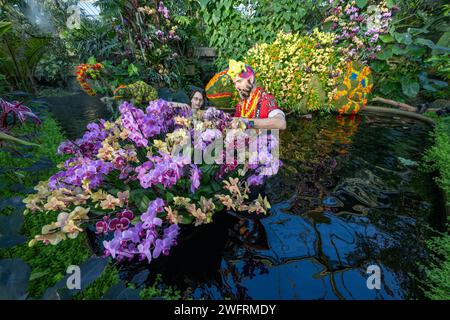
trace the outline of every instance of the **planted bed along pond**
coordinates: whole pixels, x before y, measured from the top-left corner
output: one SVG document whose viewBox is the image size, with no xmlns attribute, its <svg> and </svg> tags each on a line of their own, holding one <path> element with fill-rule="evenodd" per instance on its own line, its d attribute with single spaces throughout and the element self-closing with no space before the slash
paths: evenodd
<svg viewBox="0 0 450 320">
<path fill-rule="evenodd" d="M 428 144 L 429 125 L 411 119 L 365 113 L 355 117 L 317 116 L 311 120 L 290 117 L 287 129 L 281 136 L 281 158 L 284 164 L 279 173 L 265 184 L 265 191 L 272 205 L 271 215 L 256 217 L 225 213 L 215 215 L 213 224 L 196 227 L 187 226 L 183 231 L 177 245 L 171 249 L 170 256 L 157 259 L 150 264 L 122 265 L 121 276 L 129 280 L 145 269 L 151 270 L 150 284 L 157 273 L 161 273 L 166 284 L 174 286 L 196 299 L 396 299 L 421 298 L 417 280 L 423 277 L 420 264 L 428 259 L 424 244 L 429 223 L 436 227 L 441 219 L 438 191 L 431 177 L 420 172 L 418 164 Z M 84 115 L 82 124 L 63 121 L 61 123 L 71 138 L 84 131 L 84 125 L 100 117 L 96 112 L 76 110 Z M 381 271 L 381 290 L 370 290 L 367 286 L 367 268 L 371 265 L 378 265 Z M 73 113 L 53 107 L 57 118 L 74 117 Z"/>
</svg>

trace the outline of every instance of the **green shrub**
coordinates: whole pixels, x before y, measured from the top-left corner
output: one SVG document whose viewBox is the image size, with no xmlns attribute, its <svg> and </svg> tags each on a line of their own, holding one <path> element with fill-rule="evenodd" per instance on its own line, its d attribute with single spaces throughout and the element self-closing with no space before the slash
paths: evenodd
<svg viewBox="0 0 450 320">
<path fill-rule="evenodd" d="M 431 256 L 431 261 L 430 265 L 426 267 L 425 296 L 431 299 L 444 300 L 450 299 L 450 236 L 448 232 L 433 238 L 426 243 Z M 445 193 L 447 200 L 447 206 L 450 206 L 450 117 L 436 119 L 436 127 L 434 133 L 435 144 L 428 150 L 425 156 L 425 169 L 430 172 L 435 171 L 439 172 L 439 176 L 435 180 Z"/>
</svg>

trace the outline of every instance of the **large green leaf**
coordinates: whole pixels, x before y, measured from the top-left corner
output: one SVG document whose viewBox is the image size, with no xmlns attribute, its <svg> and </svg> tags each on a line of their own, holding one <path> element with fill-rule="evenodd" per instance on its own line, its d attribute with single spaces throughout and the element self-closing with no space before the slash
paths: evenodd
<svg viewBox="0 0 450 320">
<path fill-rule="evenodd" d="M 444 47 L 450 47 L 450 31 L 446 31 L 448 32 L 443 33 L 439 40 L 438 40 L 436 44 L 439 46 Z"/>
<path fill-rule="evenodd" d="M 148 205 L 150 201 L 150 199 L 145 195 L 141 195 L 141 196 L 135 203 L 138 209 L 142 212 L 146 212 L 147 208 L 148 210 Z"/>
<path fill-rule="evenodd" d="M 0 140 L 2 140 L 12 142 L 19 144 L 30 146 L 33 146 L 40 147 L 40 145 L 23 140 L 12 136 L 5 133 L 0 132 Z"/>
<path fill-rule="evenodd" d="M 425 34 L 429 33 L 428 29 L 424 28 L 412 28 L 412 27 L 407 29 L 408 33 L 409 33 L 414 36 L 416 36 L 420 34 Z"/>
<path fill-rule="evenodd" d="M 450 53 L 450 49 L 445 47 L 442 47 L 437 45 L 432 41 L 428 39 L 421 38 L 417 38 L 415 41 L 416 44 L 426 46 L 433 50 L 434 51 L 440 51 L 448 53 Z"/>
<path fill-rule="evenodd" d="M 408 45 L 412 43 L 412 38 L 410 34 L 408 33 L 394 33 L 394 36 L 397 41 L 404 44 Z"/>
<path fill-rule="evenodd" d="M 416 96 L 420 89 L 420 85 L 417 81 L 410 78 L 404 77 L 402 77 L 401 80 L 402 92 L 407 96 L 412 98 Z"/>
<path fill-rule="evenodd" d="M 410 44 L 412 45 L 407 46 L 409 56 L 410 55 L 416 58 L 421 58 L 422 56 L 426 54 L 428 49 L 426 47 L 413 44 Z"/>
<path fill-rule="evenodd" d="M 388 34 L 384 34 L 379 36 L 380 40 L 385 43 L 392 43 L 394 40 L 392 36 Z"/>
<path fill-rule="evenodd" d="M 215 11 L 212 16 L 212 21 L 214 25 L 217 25 L 220 20 L 220 15 L 216 12 L 218 11 Z"/>
<path fill-rule="evenodd" d="M 395 5 L 396 1 L 394 0 L 387 0 L 386 3 L 387 7 L 390 9 Z"/>
<path fill-rule="evenodd" d="M 0 248 L 9 248 L 23 243 L 26 241 L 26 237 L 20 234 L 20 228 L 22 227 L 24 220 L 24 215 L 20 212 L 15 212 L 11 214 L 6 216 L 0 216 Z"/>
<path fill-rule="evenodd" d="M 414 42 L 417 44 L 427 46 L 432 49 L 434 49 L 436 46 L 433 41 L 432 41 L 428 39 L 421 38 L 417 38 Z"/>
<path fill-rule="evenodd" d="M 369 0 L 356 0 L 356 3 L 358 7 L 362 9 L 363 8 L 367 5 L 368 1 Z"/>
<path fill-rule="evenodd" d="M 12 30 L 12 23 L 7 21 L 0 21 L 0 37 L 4 36 L 3 35 L 11 30 Z"/>
<path fill-rule="evenodd" d="M 393 54 L 392 49 L 391 47 L 386 47 L 385 49 L 378 53 L 377 58 L 377 59 L 382 60 L 386 60 L 392 58 Z"/>
<path fill-rule="evenodd" d="M 122 280 L 121 282 L 111 287 L 108 291 L 102 298 L 102 300 L 140 300 L 139 291 L 139 290 L 127 287 L 125 283 Z"/>
<path fill-rule="evenodd" d="M 79 266 L 80 270 L 80 289 L 75 289 L 69 290 L 67 287 L 67 281 L 72 274 L 68 274 L 62 279 L 54 286 L 50 288 L 48 288 L 44 294 L 43 299 L 50 300 L 57 300 L 70 299 L 74 295 L 82 290 L 86 289 L 89 285 L 97 279 L 103 273 L 109 262 L 109 258 L 102 258 L 93 256 L 87 259 L 84 263 Z"/>
<path fill-rule="evenodd" d="M 395 55 L 403 55 L 408 52 L 408 50 L 404 48 L 402 48 L 398 45 L 394 45 L 392 49 L 392 53 Z"/>
</svg>

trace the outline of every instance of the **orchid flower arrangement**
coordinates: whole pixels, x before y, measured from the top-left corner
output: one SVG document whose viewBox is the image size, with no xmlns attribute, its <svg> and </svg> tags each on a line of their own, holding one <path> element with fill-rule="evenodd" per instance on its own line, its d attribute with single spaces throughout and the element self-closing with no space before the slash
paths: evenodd
<svg viewBox="0 0 450 320">
<path fill-rule="evenodd" d="M 324 21 L 324 26 L 331 22 L 331 30 L 338 35 L 333 42 L 341 48 L 341 53 L 349 58 L 347 60 L 360 60 L 364 62 L 375 59 L 378 52 L 381 52 L 380 36 L 388 33 L 393 14 L 398 10 L 398 6 L 393 6 L 389 7 L 387 1 L 368 1 L 367 7 L 359 7 L 354 0 L 329 0 L 330 8 L 327 16 Z"/>
<path fill-rule="evenodd" d="M 29 242 L 30 246 L 40 242 L 54 245 L 67 238 L 74 238 L 91 225 L 103 242 L 105 255 L 118 260 L 145 260 L 149 263 L 162 254 L 168 255 L 171 247 L 176 244 L 181 224 L 193 224 L 197 226 L 212 222 L 215 214 L 225 209 L 260 214 L 265 214 L 270 207 L 269 201 L 260 195 L 251 199 L 250 190 L 253 186 L 262 184 L 266 176 L 275 175 L 281 162 L 270 152 L 278 147 L 278 140 L 273 134 L 257 135 L 258 161 L 243 163 L 233 156 L 229 162 L 227 153 L 222 150 L 216 153 L 212 163 L 190 161 L 196 152 L 204 153 L 219 141 L 236 149 L 229 148 L 249 157 L 256 156 L 245 148 L 250 142 L 245 123 L 213 108 L 209 108 L 200 118 L 189 111 L 172 108 L 162 99 L 150 102 L 145 111 L 125 102 L 119 107 L 120 115 L 115 121 L 103 121 L 89 124 L 85 133 L 79 140 L 62 142 L 57 151 L 70 157 L 58 166 L 61 170 L 47 180 L 39 183 L 35 188 L 37 192 L 24 199 L 27 208 L 24 214 L 42 214 L 55 216 L 57 221 L 42 227 L 42 232 Z M 181 155 L 175 151 L 183 145 L 191 147 Z M 239 133 L 244 138 L 236 141 L 229 132 Z M 193 135 L 198 138 L 193 144 L 187 143 Z"/>
</svg>

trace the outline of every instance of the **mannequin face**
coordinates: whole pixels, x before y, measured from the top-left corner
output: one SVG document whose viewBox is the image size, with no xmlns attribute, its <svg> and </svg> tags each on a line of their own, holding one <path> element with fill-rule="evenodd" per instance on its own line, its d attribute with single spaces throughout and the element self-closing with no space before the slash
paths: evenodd
<svg viewBox="0 0 450 320">
<path fill-rule="evenodd" d="M 195 92 L 191 100 L 191 105 L 193 109 L 199 109 L 203 106 L 204 100 L 203 95 L 199 92 Z"/>
</svg>

